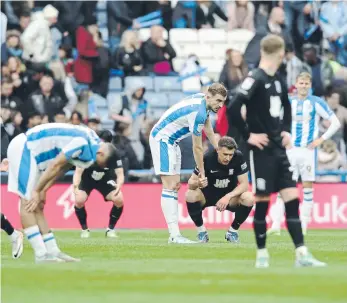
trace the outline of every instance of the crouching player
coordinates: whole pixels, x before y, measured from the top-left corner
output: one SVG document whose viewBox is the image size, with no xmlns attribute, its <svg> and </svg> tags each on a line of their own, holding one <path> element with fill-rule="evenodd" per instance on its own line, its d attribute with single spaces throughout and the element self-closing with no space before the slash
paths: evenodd
<svg viewBox="0 0 347 303">
<path fill-rule="evenodd" d="M 121 216 L 123 211 L 123 196 L 121 190 L 121 188 L 124 183 L 124 171 L 122 165 L 122 161 L 117 152 L 115 156 L 112 160 L 114 169 L 108 168 L 102 168 L 95 163 L 90 167 L 86 169 L 78 168 L 77 167 L 73 178 L 73 183 L 75 195 L 75 212 L 82 229 L 81 238 L 89 238 L 90 232 L 87 223 L 87 214 L 85 204 L 90 194 L 94 189 L 101 193 L 106 201 L 111 201 L 113 204 L 109 216 L 108 228 L 106 230 L 106 237 L 113 238 L 117 237 L 114 228 Z M 112 134 L 108 131 L 103 131 L 98 134 L 102 141 L 107 142 L 112 142 Z"/>
<path fill-rule="evenodd" d="M 206 207 L 216 206 L 217 210 L 221 211 L 228 210 L 235 213 L 235 218 L 225 235 L 225 239 L 230 242 L 239 243 L 238 229 L 247 218 L 254 204 L 254 198 L 252 193 L 248 191 L 249 186 L 248 181 L 248 168 L 241 152 L 237 148 L 237 144 L 233 138 L 225 136 L 219 140 L 217 151 L 210 152 L 204 155 L 205 178 L 201 178 L 197 167 L 188 182 L 189 188 L 186 194 L 187 207 L 190 216 L 198 230 L 198 241 L 207 243 L 209 239 L 207 231 L 203 223 L 202 212 Z"/>
</svg>

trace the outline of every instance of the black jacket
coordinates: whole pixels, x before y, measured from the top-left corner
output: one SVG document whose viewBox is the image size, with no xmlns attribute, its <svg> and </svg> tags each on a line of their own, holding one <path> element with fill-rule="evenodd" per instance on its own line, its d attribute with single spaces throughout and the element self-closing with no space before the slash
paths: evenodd
<svg viewBox="0 0 347 303">
<path fill-rule="evenodd" d="M 124 47 L 120 47 L 116 52 L 114 55 L 113 60 L 113 65 L 115 68 L 120 69 L 124 71 L 125 76 L 135 75 L 136 73 L 134 70 L 134 66 L 144 65 L 141 51 L 139 49 L 135 49 L 133 53 L 127 53 Z"/>
<path fill-rule="evenodd" d="M 129 15 L 129 11 L 127 6 L 124 1 L 107 1 L 107 9 L 108 25 L 107 23 L 109 35 L 110 37 L 115 36 L 120 37 L 125 30 L 131 26 L 132 26 L 132 22 L 133 22 Z"/>
<path fill-rule="evenodd" d="M 204 12 L 199 5 L 197 6 L 196 13 L 196 25 L 197 29 L 199 29 L 205 24 L 210 24 L 213 28 L 215 23 L 215 19 L 213 15 L 215 14 L 225 21 L 228 21 L 228 17 L 227 17 L 219 6 L 214 2 L 212 2 L 208 10 L 208 14 L 206 15 L 205 16 Z"/>
</svg>

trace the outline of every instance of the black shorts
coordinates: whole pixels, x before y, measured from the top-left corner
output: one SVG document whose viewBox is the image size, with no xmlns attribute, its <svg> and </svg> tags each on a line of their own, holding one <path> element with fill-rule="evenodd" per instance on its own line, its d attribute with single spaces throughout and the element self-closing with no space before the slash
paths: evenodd
<svg viewBox="0 0 347 303">
<path fill-rule="evenodd" d="M 107 176 L 104 176 L 101 180 L 97 181 L 91 178 L 82 178 L 78 188 L 81 190 L 86 192 L 88 196 L 89 196 L 92 191 L 94 189 L 100 192 L 103 196 L 106 202 L 106 198 L 108 195 L 110 193 L 116 189 L 116 184 L 114 180 L 115 179 L 108 178 L 104 178 Z"/>
<path fill-rule="evenodd" d="M 255 149 L 250 150 L 250 164 L 251 176 L 253 192 L 259 195 L 268 195 L 287 188 L 296 187 L 296 183 L 293 179 L 293 173 L 285 149 L 276 148 L 270 149 L 268 148 L 263 150 Z"/>
<path fill-rule="evenodd" d="M 227 194 L 231 192 L 232 190 L 226 191 L 228 192 L 217 190 L 211 190 L 208 188 L 204 190 L 202 190 L 202 192 L 205 198 L 206 203 L 203 205 L 202 209 L 204 209 L 208 207 L 211 207 L 216 206 L 217 202 L 223 197 Z M 236 210 L 238 206 L 228 206 L 226 209 L 233 212 L 236 211 Z"/>
</svg>

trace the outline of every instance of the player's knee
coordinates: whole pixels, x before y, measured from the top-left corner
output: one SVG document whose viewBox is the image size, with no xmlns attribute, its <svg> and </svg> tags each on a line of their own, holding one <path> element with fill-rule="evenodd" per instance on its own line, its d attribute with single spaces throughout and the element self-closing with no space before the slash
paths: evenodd
<svg viewBox="0 0 347 303">
<path fill-rule="evenodd" d="M 199 200 L 199 194 L 197 190 L 193 190 L 189 189 L 186 193 L 185 198 L 186 196 L 186 200 L 189 204 L 190 203 L 198 202 Z"/>
<path fill-rule="evenodd" d="M 118 208 L 123 207 L 124 203 L 123 205 L 123 199 L 121 195 L 118 195 L 114 197 L 112 201 L 114 205 Z"/>
<path fill-rule="evenodd" d="M 78 191 L 75 195 L 75 205 L 77 208 L 81 208 L 85 206 L 84 205 L 88 197 L 87 194 L 81 191 Z"/>
<path fill-rule="evenodd" d="M 246 191 L 248 192 L 244 192 L 241 196 L 241 203 L 242 205 L 250 207 L 254 205 L 255 201 L 254 195 L 250 192 Z"/>
</svg>

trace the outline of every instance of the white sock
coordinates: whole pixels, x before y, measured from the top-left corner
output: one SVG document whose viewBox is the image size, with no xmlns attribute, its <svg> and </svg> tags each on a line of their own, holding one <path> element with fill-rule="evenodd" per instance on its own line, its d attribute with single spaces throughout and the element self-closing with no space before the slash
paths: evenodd
<svg viewBox="0 0 347 303">
<path fill-rule="evenodd" d="M 269 257 L 268 251 L 267 248 L 262 248 L 264 249 L 258 249 L 257 252 L 257 257 Z"/>
<path fill-rule="evenodd" d="M 38 225 L 35 225 L 28 228 L 24 229 L 24 232 L 27 237 L 29 242 L 34 250 L 35 256 L 40 257 L 46 254 L 47 252 L 46 246 L 45 245 L 41 234 L 39 229 Z"/>
<path fill-rule="evenodd" d="M 296 255 L 297 257 L 302 255 L 306 255 L 308 254 L 308 250 L 306 246 L 301 246 L 297 248 L 296 249 Z"/>
<path fill-rule="evenodd" d="M 16 241 L 19 234 L 17 230 L 13 230 L 15 231 L 9 236 L 12 242 L 15 242 Z"/>
<path fill-rule="evenodd" d="M 178 224 L 178 207 L 177 192 L 170 190 L 164 189 L 162 190 L 161 201 L 161 205 L 162 209 L 168 228 L 171 237 L 175 237 L 181 234 L 180 233 L 180 232 Z"/>
<path fill-rule="evenodd" d="M 273 223 L 272 224 L 272 228 L 275 229 L 279 229 L 281 228 L 281 224 L 282 218 L 285 212 L 284 203 L 280 195 L 278 193 L 276 201 L 271 211 Z"/>
<path fill-rule="evenodd" d="M 59 253 L 60 251 L 60 250 L 57 244 L 54 236 L 52 232 L 49 233 L 44 235 L 43 236 L 44 243 L 48 253 L 53 254 Z"/>
<path fill-rule="evenodd" d="M 197 227 L 197 231 L 200 233 L 201 232 L 206 232 L 207 230 L 205 226 L 203 225 L 199 227 Z"/>
<path fill-rule="evenodd" d="M 304 188 L 303 193 L 304 191 L 304 196 L 303 203 L 301 209 L 301 219 L 304 223 L 309 224 L 307 223 L 311 220 L 311 216 L 313 205 L 313 188 Z"/>
<path fill-rule="evenodd" d="M 234 232 L 238 233 L 238 230 L 233 229 L 230 225 L 229 230 L 230 232 Z"/>
</svg>

